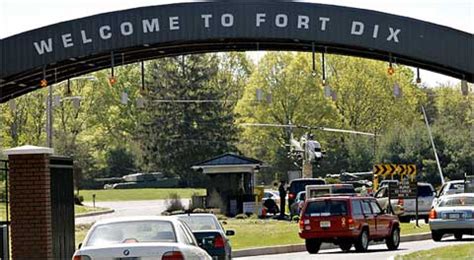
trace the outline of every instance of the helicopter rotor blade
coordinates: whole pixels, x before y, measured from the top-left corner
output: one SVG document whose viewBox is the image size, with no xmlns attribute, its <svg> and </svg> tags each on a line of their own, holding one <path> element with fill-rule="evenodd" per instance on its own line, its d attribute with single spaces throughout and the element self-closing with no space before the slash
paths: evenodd
<svg viewBox="0 0 474 260">
<path fill-rule="evenodd" d="M 298 128 L 298 126 L 297 125 L 287 124 L 278 124 L 260 123 L 242 123 L 241 126 L 248 126 L 265 127 L 273 127 L 290 128 Z"/>
<path fill-rule="evenodd" d="M 241 126 L 247 126 L 266 127 L 270 127 L 291 128 L 299 128 L 311 130 L 318 130 L 332 132 L 355 134 L 371 136 L 376 136 L 376 134 L 372 133 L 358 131 L 352 130 L 341 129 L 322 127 L 309 126 L 303 125 L 283 124 L 258 123 L 242 123 Z"/>
<path fill-rule="evenodd" d="M 357 131 L 353 130 L 339 129 L 329 128 L 323 127 L 319 127 L 315 129 L 318 129 L 323 131 L 334 132 L 344 133 L 355 134 L 371 136 L 376 136 L 375 134 L 366 132 Z"/>
</svg>

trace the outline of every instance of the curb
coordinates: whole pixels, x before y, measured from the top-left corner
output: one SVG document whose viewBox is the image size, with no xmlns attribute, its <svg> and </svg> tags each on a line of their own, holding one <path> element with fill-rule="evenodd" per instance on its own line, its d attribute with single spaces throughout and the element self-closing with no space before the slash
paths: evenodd
<svg viewBox="0 0 474 260">
<path fill-rule="evenodd" d="M 280 254 L 287 253 L 302 252 L 306 251 L 305 244 L 295 244 L 293 245 L 289 245 L 269 247 L 253 248 L 233 251 L 232 254 L 233 257 L 245 257 L 263 255 Z M 419 234 L 402 236 L 400 238 L 400 242 L 406 242 L 424 240 L 431 239 L 431 233 L 423 233 Z M 339 248 L 337 245 L 326 243 L 321 244 L 321 250 Z M 376 243 L 370 243 L 373 244 L 379 244 L 384 242 L 378 242 Z"/>
<path fill-rule="evenodd" d="M 75 218 L 87 217 L 100 215 L 107 214 L 115 212 L 115 210 L 113 209 L 108 209 L 110 210 L 96 211 L 97 212 L 84 213 L 75 215 Z"/>
</svg>

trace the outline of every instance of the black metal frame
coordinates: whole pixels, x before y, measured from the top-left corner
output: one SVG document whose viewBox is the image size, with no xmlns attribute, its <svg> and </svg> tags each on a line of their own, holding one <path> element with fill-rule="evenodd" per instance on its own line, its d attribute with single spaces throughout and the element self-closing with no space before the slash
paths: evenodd
<svg viewBox="0 0 474 260">
<path fill-rule="evenodd" d="M 9 188 L 8 177 L 9 171 L 8 164 L 8 160 L 0 160 L 0 175 L 4 175 L 5 177 L 5 210 L 6 208 L 5 217 L 5 221 L 0 221 L 0 226 L 6 225 L 6 241 L 0 241 L 1 245 L 0 246 L 1 250 L 0 251 L 0 257 L 3 259 L 9 259 L 10 239 L 9 232 L 10 234 L 9 205 Z M 3 238 L 3 233 L 2 236 Z"/>
</svg>

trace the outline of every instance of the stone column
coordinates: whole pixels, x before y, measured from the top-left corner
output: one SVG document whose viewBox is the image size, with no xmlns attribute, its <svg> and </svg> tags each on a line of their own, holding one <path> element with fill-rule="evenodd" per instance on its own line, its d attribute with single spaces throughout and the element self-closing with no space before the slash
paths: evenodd
<svg viewBox="0 0 474 260">
<path fill-rule="evenodd" d="M 32 259 L 52 259 L 52 242 L 51 209 L 51 185 L 49 161 L 50 155 L 54 152 L 51 148 L 28 146 L 23 146 L 4 151 L 9 160 L 9 189 L 11 229 L 11 256 L 13 260 Z"/>
</svg>

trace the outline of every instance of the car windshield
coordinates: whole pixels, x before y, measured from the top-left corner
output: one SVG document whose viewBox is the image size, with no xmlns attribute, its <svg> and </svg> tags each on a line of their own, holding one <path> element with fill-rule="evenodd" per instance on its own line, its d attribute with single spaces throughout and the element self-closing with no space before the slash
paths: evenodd
<svg viewBox="0 0 474 260">
<path fill-rule="evenodd" d="M 466 207 L 470 206 L 474 206 L 474 197 L 449 197 L 451 198 L 446 198 L 441 201 L 439 205 L 441 207 L 460 206 L 466 206 Z"/>
<path fill-rule="evenodd" d="M 97 226 L 92 232 L 86 244 L 88 246 L 100 246 L 109 245 L 132 242 L 136 243 L 139 242 L 177 242 L 176 237 L 172 223 L 168 221 L 132 221 L 128 222 L 122 222 L 105 224 Z"/>
<path fill-rule="evenodd" d="M 430 186 L 426 185 L 419 185 L 418 188 L 418 196 L 426 197 L 427 196 L 432 196 L 433 194 L 433 192 Z"/>
<path fill-rule="evenodd" d="M 449 186 L 449 190 L 455 190 L 464 191 L 464 185 L 465 187 L 464 183 L 453 183 Z"/>
<path fill-rule="evenodd" d="M 192 231 L 207 230 L 217 230 L 221 229 L 219 224 L 215 219 L 215 218 L 211 216 L 206 216 L 190 215 L 188 216 L 180 216 L 179 219 L 180 219 L 186 223 L 190 227 Z"/>
<path fill-rule="evenodd" d="M 310 202 L 307 206 L 305 213 L 306 216 L 328 216 L 347 215 L 347 203 L 346 201 L 338 200 L 321 200 L 323 201 L 318 201 Z"/>
</svg>

